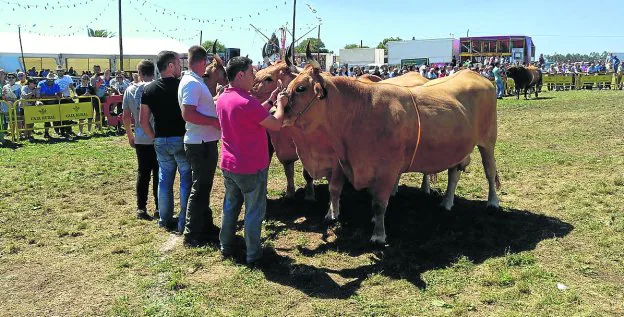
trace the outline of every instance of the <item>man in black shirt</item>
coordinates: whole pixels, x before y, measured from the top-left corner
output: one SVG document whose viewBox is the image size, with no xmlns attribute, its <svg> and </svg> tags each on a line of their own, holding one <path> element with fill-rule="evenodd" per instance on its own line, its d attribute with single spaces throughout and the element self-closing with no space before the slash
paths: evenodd
<svg viewBox="0 0 624 317">
<path fill-rule="evenodd" d="M 183 139 L 186 131 L 177 96 L 181 73 L 180 57 L 177 53 L 170 51 L 163 51 L 158 54 L 157 61 L 157 66 L 161 74 L 161 78 L 146 85 L 142 96 L 140 109 L 139 120 L 141 126 L 148 137 L 153 139 L 159 166 L 159 180 L 158 195 L 160 220 L 159 225 L 166 228 L 176 228 L 180 234 L 184 231 L 186 209 L 192 182 L 191 166 L 185 155 Z M 176 167 L 180 174 L 180 209 L 177 226 L 172 222 L 173 210 L 173 185 L 175 177 Z M 152 129 L 149 120 L 151 114 L 154 119 L 154 129 Z"/>
</svg>

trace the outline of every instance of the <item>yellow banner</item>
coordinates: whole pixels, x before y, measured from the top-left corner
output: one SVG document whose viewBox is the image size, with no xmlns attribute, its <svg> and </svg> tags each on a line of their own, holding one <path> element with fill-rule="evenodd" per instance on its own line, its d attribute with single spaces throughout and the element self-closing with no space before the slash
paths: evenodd
<svg viewBox="0 0 624 317">
<path fill-rule="evenodd" d="M 84 119 L 92 117 L 93 110 L 91 102 L 80 102 L 82 103 L 60 104 L 60 115 L 63 121 L 64 120 Z"/>
<path fill-rule="evenodd" d="M 26 124 L 33 123 L 45 122 L 56 121 L 61 121 L 61 115 L 59 105 L 55 105 L 29 106 L 23 106 L 24 112 L 24 118 Z"/>
</svg>

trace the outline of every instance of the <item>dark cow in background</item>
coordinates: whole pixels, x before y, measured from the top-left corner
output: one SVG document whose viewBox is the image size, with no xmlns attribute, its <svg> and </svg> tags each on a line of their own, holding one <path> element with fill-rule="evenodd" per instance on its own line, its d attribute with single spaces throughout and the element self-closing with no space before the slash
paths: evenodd
<svg viewBox="0 0 624 317">
<path fill-rule="evenodd" d="M 541 90 L 542 82 L 542 74 L 541 70 L 536 67 L 532 66 L 527 67 L 521 66 L 512 66 L 507 69 L 507 76 L 515 81 L 515 86 L 517 99 L 519 99 L 520 90 L 524 88 L 524 95 L 527 100 L 527 93 L 529 89 L 533 88 L 535 93 L 535 97 L 538 98 L 538 90 Z"/>
</svg>

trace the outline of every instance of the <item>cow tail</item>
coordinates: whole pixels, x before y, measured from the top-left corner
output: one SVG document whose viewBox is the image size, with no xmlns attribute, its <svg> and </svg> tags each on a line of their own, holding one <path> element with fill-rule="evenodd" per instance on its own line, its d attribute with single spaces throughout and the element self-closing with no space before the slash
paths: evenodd
<svg viewBox="0 0 624 317">
<path fill-rule="evenodd" d="M 495 182 L 496 190 L 500 190 L 501 185 L 498 171 L 496 171 L 495 180 Z"/>
</svg>

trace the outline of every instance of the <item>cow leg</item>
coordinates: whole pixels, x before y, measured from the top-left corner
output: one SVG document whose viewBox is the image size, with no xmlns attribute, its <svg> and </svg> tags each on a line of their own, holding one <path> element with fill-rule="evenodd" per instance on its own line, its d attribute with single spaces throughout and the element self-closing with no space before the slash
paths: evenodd
<svg viewBox="0 0 624 317">
<path fill-rule="evenodd" d="M 468 155 L 456 166 L 452 168 L 448 169 L 448 180 L 447 189 L 444 197 L 442 201 L 440 206 L 448 211 L 450 211 L 454 203 L 454 193 L 460 177 L 462 171 L 465 171 L 465 168 L 469 165 L 471 160 L 470 155 Z"/>
<path fill-rule="evenodd" d="M 303 172 L 303 176 L 306 182 L 305 193 L 304 200 L 312 202 L 316 201 L 315 196 L 315 192 L 314 188 L 313 179 L 309 173 L 304 169 Z"/>
<path fill-rule="evenodd" d="M 385 214 L 394 182 L 394 177 L 381 177 L 383 178 L 378 178 L 374 188 L 371 189 L 372 196 L 372 206 L 374 227 L 372 236 L 370 240 L 371 243 L 383 245 L 386 243 L 385 222 Z"/>
<path fill-rule="evenodd" d="M 422 191 L 427 194 L 430 194 L 430 178 L 428 174 L 424 173 L 423 176 L 421 187 L 421 191 Z"/>
<path fill-rule="evenodd" d="M 528 100 L 527 94 L 528 90 L 528 88 L 524 88 L 524 94 L 525 100 Z"/>
<path fill-rule="evenodd" d="M 449 169 L 448 170 L 448 182 L 446 191 L 443 199 L 440 205 L 443 208 L 448 211 L 450 211 L 454 203 L 454 193 L 460 177 L 461 172 L 458 165 Z"/>
<path fill-rule="evenodd" d="M 340 198 L 341 194 L 344 184 L 345 177 L 340 168 L 333 171 L 330 177 L 329 184 L 330 202 L 330 206 L 328 211 L 325 217 L 325 222 L 331 222 L 338 219 L 340 211 Z"/>
<path fill-rule="evenodd" d="M 290 162 L 288 163 L 283 163 L 284 171 L 286 176 L 287 182 L 287 186 L 286 193 L 285 197 L 288 199 L 294 199 L 295 195 L 294 176 L 294 162 Z"/>
<path fill-rule="evenodd" d="M 398 189 L 400 177 L 396 180 L 396 182 L 393 187 L 393 189 L 391 195 L 392 197 L 396 196 L 396 195 L 398 191 Z"/>
<path fill-rule="evenodd" d="M 516 88 L 516 92 L 517 100 L 519 100 L 520 89 L 518 88 Z"/>
<path fill-rule="evenodd" d="M 496 168 L 496 165 L 494 155 L 494 145 L 490 146 L 478 146 L 481 156 L 487 180 L 488 180 L 488 199 L 487 206 L 490 207 L 499 208 L 499 200 L 496 191 L 497 187 L 500 187 L 500 184 Z"/>
</svg>

